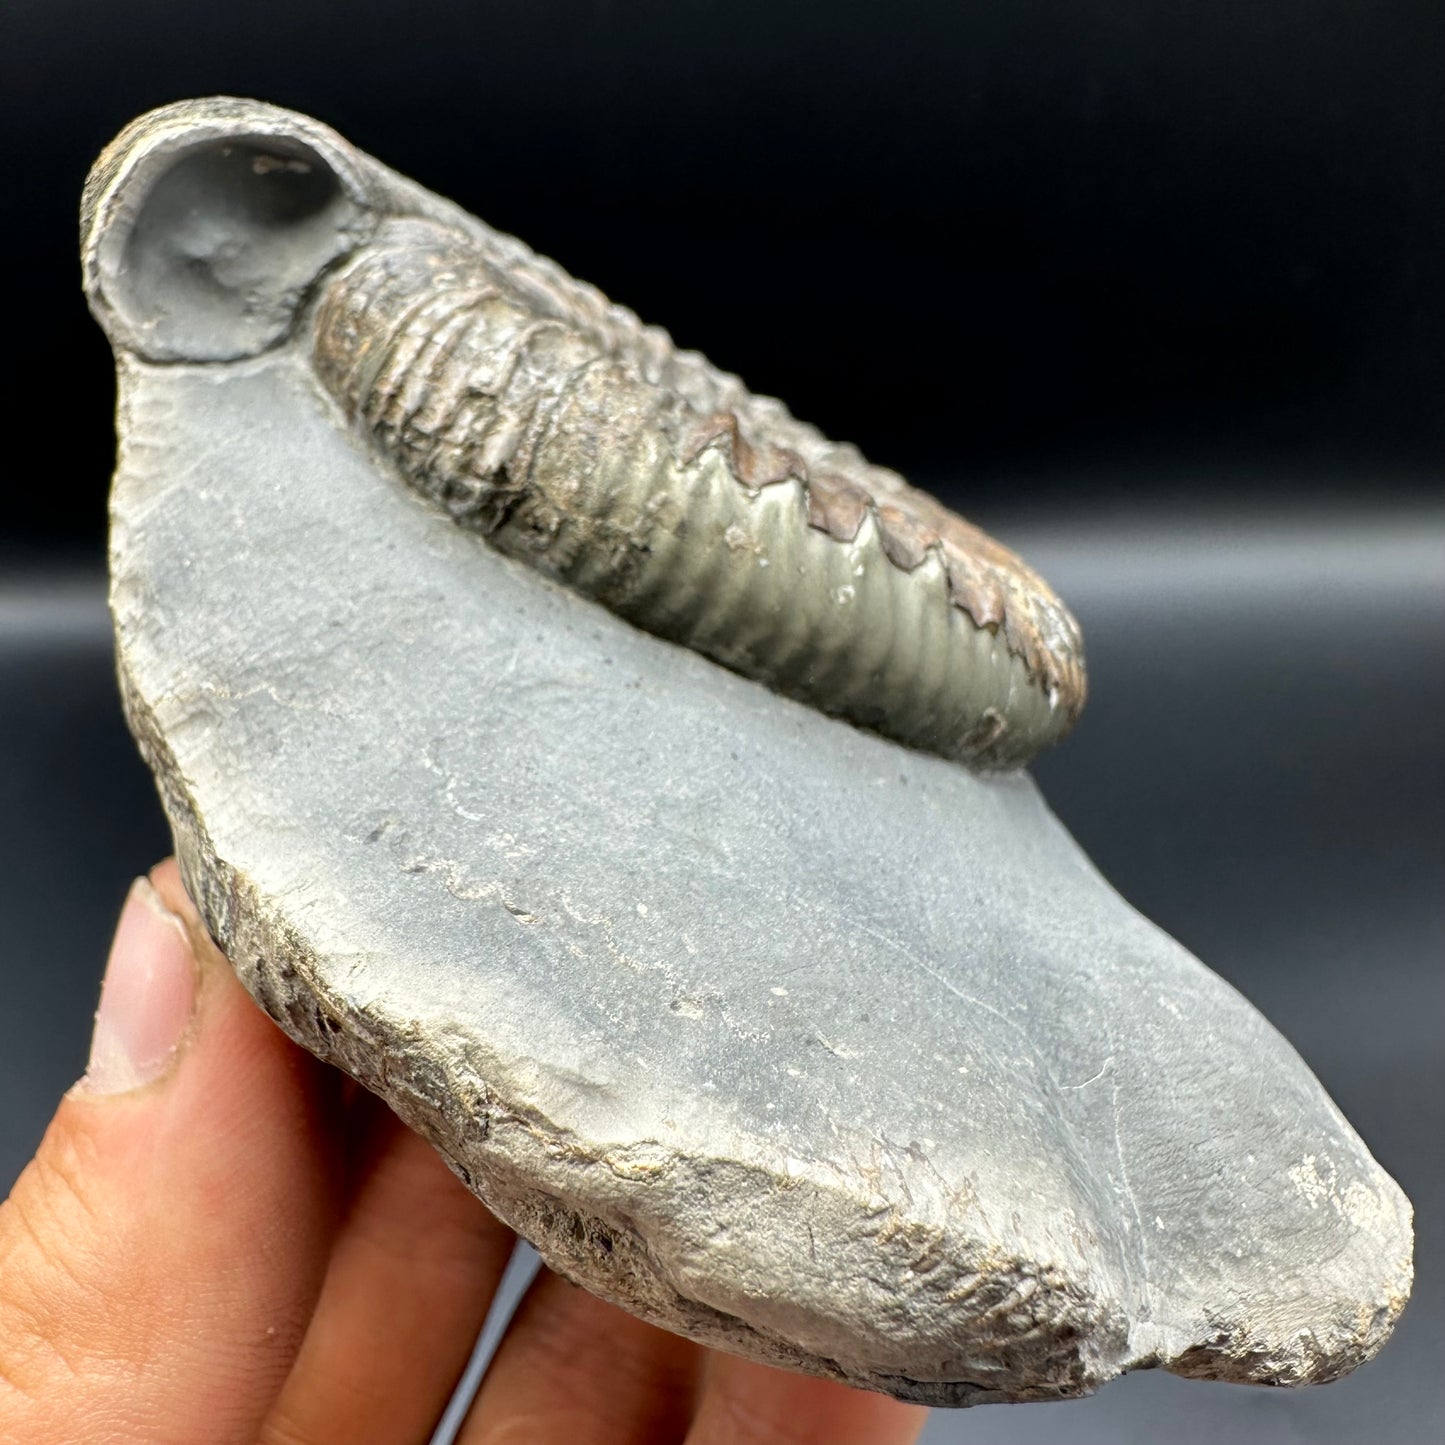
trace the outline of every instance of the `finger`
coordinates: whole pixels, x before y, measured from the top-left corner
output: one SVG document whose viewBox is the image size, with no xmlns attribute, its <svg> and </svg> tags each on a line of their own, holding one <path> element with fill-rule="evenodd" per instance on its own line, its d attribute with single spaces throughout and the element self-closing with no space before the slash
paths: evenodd
<svg viewBox="0 0 1445 1445">
<path fill-rule="evenodd" d="M 730 1356 L 713 1356 L 699 1409 L 685 1445 L 911 1445 L 923 1428 L 928 1411 L 875 1393 L 853 1389 L 831 1381 L 793 1374 Z"/>
<path fill-rule="evenodd" d="M 327 1144 L 334 1091 L 322 1066 L 291 1044 L 253 1004 L 195 920 L 172 864 L 132 888 L 112 948 L 86 1077 L 63 1100 L 35 1158 L 0 1211 L 0 1438 L 49 1445 L 86 1440 L 159 1445 L 200 1440 L 248 1445 L 289 1370 L 321 1283 L 334 1221 L 334 1178 Z"/>
<path fill-rule="evenodd" d="M 398 1445 L 427 1441 L 460 1377 L 516 1239 L 459 1183 L 430 1145 L 408 1129 L 377 1099 L 365 1094 L 356 1100 L 349 1128 L 357 1137 L 351 1197 L 339 1230 L 321 1296 L 292 1373 L 260 1436 L 261 1445 Z"/>
<path fill-rule="evenodd" d="M 643 1322 L 544 1271 L 525 1298 L 494 1359 L 459 1438 L 458 1445 L 564 1445 L 631 1445 L 682 1440 L 693 1409 L 703 1353 L 698 1346 Z"/>
</svg>

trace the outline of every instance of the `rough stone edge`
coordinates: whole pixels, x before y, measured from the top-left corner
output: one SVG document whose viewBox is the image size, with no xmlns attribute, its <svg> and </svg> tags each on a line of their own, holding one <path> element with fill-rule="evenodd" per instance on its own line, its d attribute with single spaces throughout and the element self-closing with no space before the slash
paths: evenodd
<svg viewBox="0 0 1445 1445">
<path fill-rule="evenodd" d="M 889 1373 L 848 1371 L 840 1362 L 811 1353 L 780 1335 L 677 1292 L 641 1237 L 624 1220 L 581 1212 L 564 1199 L 536 1186 L 496 1147 L 502 1131 L 517 1140 L 535 1137 L 536 1127 L 523 1113 L 510 1109 L 476 1079 L 462 1080 L 410 1049 L 404 1030 L 388 1041 L 379 1034 L 359 1040 L 356 1015 L 328 1009 L 310 949 L 285 923 L 269 918 L 254 884 L 217 854 L 181 770 L 128 673 L 118 646 L 117 673 L 126 720 L 152 773 L 171 828 L 183 880 L 209 931 L 254 999 L 292 1040 L 381 1096 L 407 1124 L 434 1146 L 463 1183 L 512 1229 L 535 1246 L 549 1269 L 649 1322 L 706 1345 L 779 1367 L 937 1408 L 1086 1397 L 1120 1373 L 1156 1362 L 1127 1360 L 1127 1323 L 1076 1286 L 1061 1287 L 1054 1271 L 1022 1261 L 998 1261 L 993 1273 L 1012 1282 L 990 1314 L 1003 1315 L 1021 1285 L 1035 1286 L 1028 1301 L 1034 1325 L 1017 1339 L 1030 1356 L 1025 1336 L 1045 1335 L 1052 1380 L 1042 1383 L 925 1380 Z M 605 1158 L 579 1156 L 569 1161 L 614 1170 Z"/>
<path fill-rule="evenodd" d="M 654 1324 L 704 1344 L 765 1363 L 938 1408 L 1087 1397 L 1119 1374 L 1155 1367 L 1187 1378 L 1267 1386 L 1333 1383 L 1374 1357 L 1387 1341 L 1409 1299 L 1413 1277 L 1412 1251 L 1407 1248 L 1384 1304 L 1360 1305 L 1352 1328 L 1321 1336 L 1310 1330 L 1285 1340 L 1218 1313 L 1209 1316 L 1209 1334 L 1176 1352 L 1129 1356 L 1127 1323 L 1076 1286 L 1062 1285 L 1054 1271 L 1024 1260 L 979 1261 L 979 1268 L 1009 1282 L 1001 1303 L 975 1313 L 1002 1318 L 1022 1285 L 1029 1298 L 1029 1336 L 1046 1338 L 1043 1357 L 1054 1367 L 1046 1384 L 924 1380 L 891 1373 L 849 1371 L 840 1362 L 807 1351 L 784 1337 L 676 1291 L 647 1244 L 623 1219 L 579 1211 L 565 1199 L 533 1184 L 494 1136 L 504 1131 L 515 1140 L 545 1145 L 537 1122 L 504 1103 L 480 1080 L 421 1056 L 405 1033 L 373 1013 L 367 1021 L 375 1031 L 358 1040 L 357 1016 L 331 1008 L 310 947 L 283 922 L 270 918 L 253 883 L 219 856 L 175 757 L 126 668 L 117 618 L 117 676 L 126 721 L 154 778 L 172 831 L 183 879 L 211 934 L 254 999 L 295 1042 L 380 1095 L 410 1127 L 432 1144 L 463 1183 L 513 1230 L 534 1245 L 549 1267 L 583 1288 Z M 568 1162 L 616 1172 L 616 1161 L 573 1149 Z"/>
</svg>

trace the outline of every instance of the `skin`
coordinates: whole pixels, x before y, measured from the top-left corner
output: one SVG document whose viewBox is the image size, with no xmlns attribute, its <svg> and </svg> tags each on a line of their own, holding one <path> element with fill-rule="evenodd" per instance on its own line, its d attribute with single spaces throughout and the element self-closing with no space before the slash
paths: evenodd
<svg viewBox="0 0 1445 1445">
<path fill-rule="evenodd" d="M 37 1153 L 0 1211 L 0 1437 L 44 1445 L 103 1439 L 111 1445 L 323 1445 L 424 1445 L 450 1396 L 516 1240 L 380 1102 L 293 1045 L 253 1004 L 207 936 L 169 861 L 131 894 L 111 955 L 112 1000 L 103 1009 L 88 1076 L 64 1097 Z M 917 1437 L 926 1412 L 889 1399 L 716 1354 L 629 1317 L 544 1271 L 518 1310 L 463 1429 L 462 1445 L 662 1445 L 904 1445 Z M 119 1060 L 106 1031 L 119 1028 L 145 1058 Z"/>
</svg>

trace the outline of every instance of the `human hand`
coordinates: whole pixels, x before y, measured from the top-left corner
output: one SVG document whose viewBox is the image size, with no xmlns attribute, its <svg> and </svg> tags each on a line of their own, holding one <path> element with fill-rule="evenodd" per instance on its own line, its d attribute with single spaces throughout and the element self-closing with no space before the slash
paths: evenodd
<svg viewBox="0 0 1445 1445">
<path fill-rule="evenodd" d="M 132 888 L 112 949 L 87 1075 L 64 1098 L 37 1153 L 0 1211 L 0 1439 L 47 1445 L 399 1445 L 426 1442 L 456 1385 L 515 1239 L 381 1103 L 294 1045 L 254 1006 L 207 935 L 170 862 Z M 925 1412 L 893 1400 L 719 1355 L 647 1325 L 544 1272 L 516 1312 L 458 1439 L 465 1445 L 604 1445 L 680 1441 L 701 1445 L 900 1445 L 917 1437 Z"/>
</svg>

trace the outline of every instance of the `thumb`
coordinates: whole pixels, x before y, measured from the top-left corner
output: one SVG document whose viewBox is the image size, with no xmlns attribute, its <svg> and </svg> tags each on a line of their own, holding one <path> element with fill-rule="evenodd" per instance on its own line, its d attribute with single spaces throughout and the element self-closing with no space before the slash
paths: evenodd
<svg viewBox="0 0 1445 1445">
<path fill-rule="evenodd" d="M 0 1437 L 47 1445 L 84 1440 L 115 1442 L 249 1441 L 284 1380 L 320 1286 L 334 1220 L 326 1108 L 332 1093 L 323 1067 L 292 1045 L 253 1004 L 203 930 L 171 863 L 132 885 L 108 962 L 86 1075 L 64 1098 L 36 1155 L 0 1211 Z"/>
</svg>

